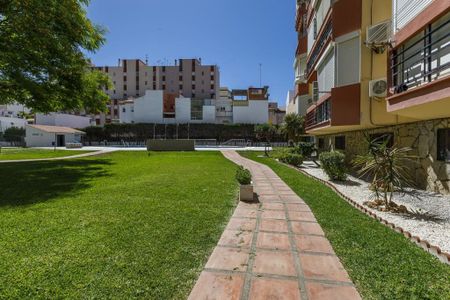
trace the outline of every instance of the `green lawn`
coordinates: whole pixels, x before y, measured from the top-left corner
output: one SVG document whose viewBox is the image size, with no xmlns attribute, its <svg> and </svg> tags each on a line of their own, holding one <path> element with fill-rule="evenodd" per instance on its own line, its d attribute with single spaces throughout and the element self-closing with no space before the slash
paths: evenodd
<svg viewBox="0 0 450 300">
<path fill-rule="evenodd" d="M 234 178 L 236 166 L 227 160 L 219 152 L 185 153 L 171 153 L 118 152 L 107 155 L 73 160 L 11 164 L 0 165 L 0 299 L 44 298 L 48 299 L 63 298 L 111 298 L 182 299 L 187 297 L 208 257 L 218 240 L 233 210 L 237 193 L 237 185 Z"/>
<path fill-rule="evenodd" d="M 1 148 L 0 155 L 0 160 L 12 160 L 33 159 L 37 159 L 52 158 L 70 156 L 91 152 L 93 151 L 71 150 L 48 150 L 44 149 L 22 148 Z"/>
<path fill-rule="evenodd" d="M 364 299 L 450 299 L 450 267 L 441 263 L 434 257 L 413 244 L 407 239 L 371 218 L 363 214 L 351 206 L 330 189 L 317 181 L 306 176 L 269 158 L 259 157 L 260 153 L 251 152 L 242 152 L 241 155 L 269 166 L 309 205 L 326 234 L 332 245 Z"/>
</svg>

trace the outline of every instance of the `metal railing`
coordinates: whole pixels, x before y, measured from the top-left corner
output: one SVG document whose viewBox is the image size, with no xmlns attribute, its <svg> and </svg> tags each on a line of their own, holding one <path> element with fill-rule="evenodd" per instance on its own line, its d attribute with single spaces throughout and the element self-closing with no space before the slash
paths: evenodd
<svg viewBox="0 0 450 300">
<path fill-rule="evenodd" d="M 391 66 L 392 82 L 396 93 L 400 93 L 405 91 L 410 88 L 419 86 L 425 83 L 428 83 L 440 78 L 442 75 L 450 75 L 450 61 L 443 64 L 436 63 L 437 61 L 450 54 L 450 31 L 446 31 L 446 25 L 450 24 L 450 19 L 435 27 L 431 24 L 419 34 L 424 35 L 411 44 L 407 44 L 394 51 L 391 57 Z"/>
<path fill-rule="evenodd" d="M 323 49 L 326 45 L 328 41 L 332 34 L 332 19 L 330 18 L 324 26 L 324 28 L 318 39 L 317 39 L 313 49 L 307 63 L 306 72 L 305 74 L 309 75 L 312 71 L 318 60 L 321 53 Z"/>
<path fill-rule="evenodd" d="M 328 99 L 319 105 L 312 111 L 306 114 L 305 126 L 306 128 L 310 128 L 322 123 L 330 120 L 331 118 L 331 99 Z"/>
</svg>

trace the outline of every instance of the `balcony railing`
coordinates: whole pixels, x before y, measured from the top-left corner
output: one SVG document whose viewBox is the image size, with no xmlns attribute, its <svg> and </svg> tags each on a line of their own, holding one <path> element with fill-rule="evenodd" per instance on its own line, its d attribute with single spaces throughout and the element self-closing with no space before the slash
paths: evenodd
<svg viewBox="0 0 450 300">
<path fill-rule="evenodd" d="M 312 128 L 322 123 L 329 121 L 331 118 L 331 99 L 328 99 L 319 105 L 312 111 L 308 113 L 307 114 L 305 124 L 306 129 Z"/>
<path fill-rule="evenodd" d="M 417 87 L 423 84 L 431 82 L 450 74 L 450 42 L 450 32 L 447 25 L 450 24 L 450 19 L 437 26 L 428 25 L 426 29 L 420 33 L 421 37 L 413 42 L 405 44 L 393 52 L 391 58 L 391 68 L 392 82 L 395 93 L 400 93 L 412 88 Z"/>
<path fill-rule="evenodd" d="M 317 39 L 308 61 L 307 63 L 306 74 L 310 74 L 317 62 L 323 49 L 326 45 L 328 41 L 332 34 L 332 19 L 330 18 L 326 24 L 325 23 L 324 28 L 318 39 Z"/>
</svg>

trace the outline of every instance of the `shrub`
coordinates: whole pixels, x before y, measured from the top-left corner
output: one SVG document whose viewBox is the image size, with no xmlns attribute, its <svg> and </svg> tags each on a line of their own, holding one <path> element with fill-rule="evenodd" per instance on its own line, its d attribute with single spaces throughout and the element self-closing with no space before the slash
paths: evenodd
<svg viewBox="0 0 450 300">
<path fill-rule="evenodd" d="M 279 160 L 285 163 L 293 166 L 298 167 L 303 163 L 303 156 L 299 154 L 293 153 L 288 153 L 283 157 Z"/>
<path fill-rule="evenodd" d="M 285 156 L 291 153 L 293 148 L 289 148 L 284 147 L 280 148 L 276 148 L 272 151 L 271 156 L 272 157 L 281 161 Z"/>
<path fill-rule="evenodd" d="M 306 142 L 299 142 L 296 148 L 296 152 L 304 157 L 311 157 L 311 156 L 316 149 L 315 150 L 315 145 L 314 143 Z"/>
<path fill-rule="evenodd" d="M 242 185 L 247 185 L 251 184 L 251 180 L 252 178 L 251 174 L 249 170 L 245 169 L 241 166 L 240 165 L 236 172 L 236 180 Z"/>
<path fill-rule="evenodd" d="M 346 173 L 345 162 L 345 156 L 343 153 L 336 151 L 329 152 L 324 152 L 320 154 L 319 158 L 322 168 L 328 176 L 330 180 L 344 181 L 347 177 Z"/>
</svg>

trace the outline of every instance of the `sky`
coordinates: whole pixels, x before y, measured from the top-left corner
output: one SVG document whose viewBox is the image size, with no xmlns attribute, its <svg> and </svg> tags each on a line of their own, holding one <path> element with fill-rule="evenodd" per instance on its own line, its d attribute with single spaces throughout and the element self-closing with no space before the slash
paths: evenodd
<svg viewBox="0 0 450 300">
<path fill-rule="evenodd" d="M 262 84 L 270 87 L 271 100 L 278 101 L 281 106 L 285 106 L 287 92 L 294 87 L 294 77 L 293 64 L 296 46 L 295 19 L 295 0 L 91 0 L 91 5 L 87 8 L 89 18 L 95 23 L 107 28 L 106 43 L 98 52 L 87 54 L 96 66 L 117 65 L 118 59 L 126 58 L 131 59 L 139 58 L 143 60 L 148 56 L 150 65 L 173 64 L 176 58 L 202 58 L 203 64 L 215 64 L 220 67 L 221 85 L 236 89 L 260 85 L 260 64 L 262 64 Z"/>
</svg>

